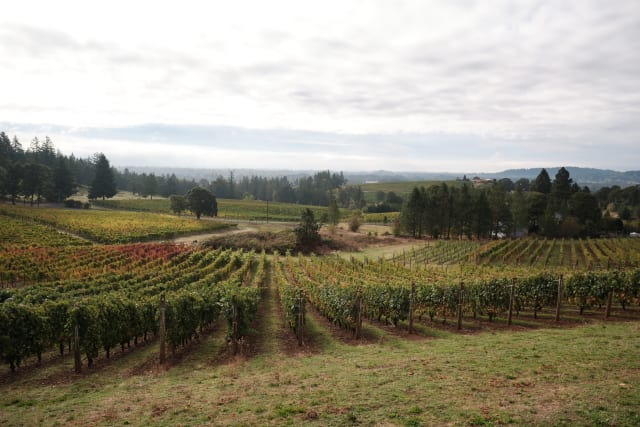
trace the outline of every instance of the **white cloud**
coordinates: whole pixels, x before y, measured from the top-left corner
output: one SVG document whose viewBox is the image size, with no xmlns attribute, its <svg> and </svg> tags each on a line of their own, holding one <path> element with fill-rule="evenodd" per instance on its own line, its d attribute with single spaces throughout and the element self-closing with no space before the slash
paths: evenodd
<svg viewBox="0 0 640 427">
<path fill-rule="evenodd" d="M 313 3 L 294 1 L 183 2 L 117 1 L 99 4 L 77 1 L 40 2 L 16 1 L 0 15 L 0 80 L 0 116 L 4 122 L 124 129 L 145 123 L 214 126 L 325 132 L 325 142 L 343 141 L 341 135 L 387 135 L 376 143 L 403 144 L 399 133 L 420 134 L 408 155 L 425 158 L 386 159 L 391 165 L 409 169 L 485 161 L 477 170 L 535 160 L 570 162 L 573 158 L 595 165 L 630 165 L 640 157 L 637 146 L 640 127 L 640 3 L 634 0 L 609 2 L 595 0 L 553 1 L 330 1 Z M 466 139 L 459 157 L 473 151 L 473 158 L 447 158 L 454 153 L 433 141 L 433 134 Z M 481 150 L 491 140 L 502 145 L 500 162 Z M 332 162 L 340 162 L 340 155 L 350 155 L 339 148 L 331 151 Z M 624 160 L 611 148 L 612 144 L 626 151 Z M 101 143 L 89 135 L 83 135 L 85 143 Z M 366 156 L 361 162 L 374 164 L 384 163 Z M 311 153 L 314 147 L 296 148 L 296 152 Z M 318 167 L 326 156 L 316 155 Z M 384 151 L 367 145 L 367 151 Z"/>
</svg>

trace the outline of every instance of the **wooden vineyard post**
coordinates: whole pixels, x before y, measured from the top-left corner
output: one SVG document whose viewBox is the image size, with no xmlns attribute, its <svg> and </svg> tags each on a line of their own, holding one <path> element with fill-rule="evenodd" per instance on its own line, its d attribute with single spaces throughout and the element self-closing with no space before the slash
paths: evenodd
<svg viewBox="0 0 640 427">
<path fill-rule="evenodd" d="M 355 331 L 355 339 L 360 339 L 362 334 L 362 298 L 361 293 L 359 290 L 358 292 L 355 303 L 356 307 L 356 317 L 355 322 L 356 320 Z"/>
<path fill-rule="evenodd" d="M 415 292 L 415 283 L 411 282 L 411 287 L 409 299 L 409 323 L 408 332 L 409 334 L 413 333 L 413 328 L 414 318 L 413 314 L 414 310 Z"/>
<path fill-rule="evenodd" d="M 556 314 L 555 321 L 558 322 L 560 321 L 560 316 L 562 300 L 563 277 L 563 276 L 564 275 L 560 275 L 558 282 L 557 299 Z"/>
<path fill-rule="evenodd" d="M 75 373 L 81 373 L 81 359 L 80 346 L 79 331 L 79 327 L 76 323 L 74 326 L 74 367 Z"/>
<path fill-rule="evenodd" d="M 613 295 L 613 291 L 611 290 L 608 292 L 607 301 L 605 312 L 605 319 L 608 319 L 610 315 L 612 303 Z"/>
<path fill-rule="evenodd" d="M 233 353 L 235 356 L 238 352 L 238 315 L 237 300 L 235 295 L 233 295 L 232 300 L 232 337 Z"/>
<path fill-rule="evenodd" d="M 166 326 L 165 322 L 166 304 L 165 296 L 161 294 L 160 300 L 160 304 L 159 308 L 160 312 L 159 327 L 160 349 L 160 354 L 159 356 L 160 360 L 160 364 L 164 364 L 166 357 Z"/>
<path fill-rule="evenodd" d="M 461 330 L 462 328 L 462 310 L 464 299 L 464 283 L 462 282 L 460 283 L 459 298 L 457 310 L 457 330 Z"/>
<path fill-rule="evenodd" d="M 296 327 L 297 333 L 298 345 L 303 347 L 303 338 L 304 316 L 304 298 L 302 289 L 300 289 L 299 292 L 298 310 L 297 323 L 297 329 Z"/>
<path fill-rule="evenodd" d="M 508 321 L 508 325 L 511 326 L 512 324 L 513 306 L 515 287 L 515 277 L 512 281 L 510 291 L 509 304 Z"/>
</svg>

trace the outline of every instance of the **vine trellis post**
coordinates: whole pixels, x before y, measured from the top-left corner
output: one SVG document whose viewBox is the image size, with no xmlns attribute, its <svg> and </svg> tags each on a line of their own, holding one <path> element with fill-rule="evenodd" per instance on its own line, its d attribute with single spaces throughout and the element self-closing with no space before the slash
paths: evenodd
<svg viewBox="0 0 640 427">
<path fill-rule="evenodd" d="M 560 321 L 560 315 L 562 302 L 563 282 L 563 275 L 560 275 L 559 280 L 558 278 L 557 299 L 556 312 L 555 321 L 558 322 Z"/>
<path fill-rule="evenodd" d="M 512 325 L 513 307 L 515 288 L 515 282 L 516 282 L 515 278 L 513 278 L 511 283 L 510 290 L 509 303 L 508 322 L 507 322 L 510 327 Z"/>
<path fill-rule="evenodd" d="M 166 309 L 166 302 L 164 294 L 160 296 L 160 303 L 159 307 L 160 315 L 159 324 L 160 354 L 159 353 L 160 364 L 165 363 L 166 357 L 166 325 L 165 321 Z"/>
</svg>

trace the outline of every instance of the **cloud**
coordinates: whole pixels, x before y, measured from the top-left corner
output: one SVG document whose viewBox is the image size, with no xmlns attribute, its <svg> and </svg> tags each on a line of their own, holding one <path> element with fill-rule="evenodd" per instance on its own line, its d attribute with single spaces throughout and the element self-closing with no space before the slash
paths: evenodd
<svg viewBox="0 0 640 427">
<path fill-rule="evenodd" d="M 7 59 L 0 68 L 0 115 L 6 123 L 45 123 L 88 129 L 82 138 L 101 140 L 101 133 L 115 133 L 118 140 L 168 142 L 202 145 L 222 135 L 242 151 L 253 149 L 252 140 L 270 144 L 275 152 L 334 149 L 334 155 L 354 155 L 360 149 L 383 156 L 393 144 L 407 148 L 405 164 L 394 158 L 394 164 L 415 167 L 437 157 L 455 165 L 456 152 L 438 141 L 456 141 L 463 151 L 487 162 L 483 170 L 494 166 L 496 157 L 512 163 L 526 162 L 534 152 L 542 159 L 571 153 L 585 164 L 630 165 L 630 159 L 637 159 L 640 116 L 640 2 L 621 0 L 606 5 L 597 0 L 496 2 L 466 1 L 327 1 L 317 6 L 291 1 L 219 3 L 193 2 L 177 5 L 138 2 L 134 5 L 118 1 L 93 8 L 79 2 L 62 1 L 60 5 L 36 8 L 26 0 L 14 6 L 0 17 L 0 52 Z M 489 140 L 499 157 L 484 155 Z M 627 152 L 622 160 L 608 146 Z M 234 128 L 235 136 L 224 133 Z"/>
<path fill-rule="evenodd" d="M 326 169 L 356 171 L 380 169 L 406 171 L 462 172 L 494 172 L 515 167 L 541 167 L 553 165 L 568 165 L 626 170 L 637 169 L 640 155 L 634 145 L 625 138 L 610 143 L 605 147 L 593 140 L 560 140 L 550 137 L 537 139 L 480 137 L 472 134 L 430 133 L 387 133 L 353 134 L 284 129 L 252 129 L 233 127 L 152 124 L 119 128 L 99 128 L 32 125 L 0 123 L 0 127 L 10 135 L 16 134 L 24 144 L 34 137 L 50 136 L 58 149 L 84 158 L 96 152 L 103 152 L 118 166 L 140 166 L 165 165 L 209 168 Z"/>
</svg>

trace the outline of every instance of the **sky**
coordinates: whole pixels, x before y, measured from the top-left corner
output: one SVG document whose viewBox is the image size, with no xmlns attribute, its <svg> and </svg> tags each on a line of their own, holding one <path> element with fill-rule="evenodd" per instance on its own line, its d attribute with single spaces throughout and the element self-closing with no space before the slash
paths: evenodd
<svg viewBox="0 0 640 427">
<path fill-rule="evenodd" d="M 351 171 L 495 172 L 503 169 L 568 165 L 623 170 L 640 170 L 640 0 L 512 1 L 486 0 L 241 1 L 21 1 L 5 2 L 0 18 L 0 128 L 27 146 L 33 138 L 48 135 L 63 153 L 84 157 L 103 151 L 116 166 L 164 166 L 210 168 L 323 169 Z"/>
</svg>

